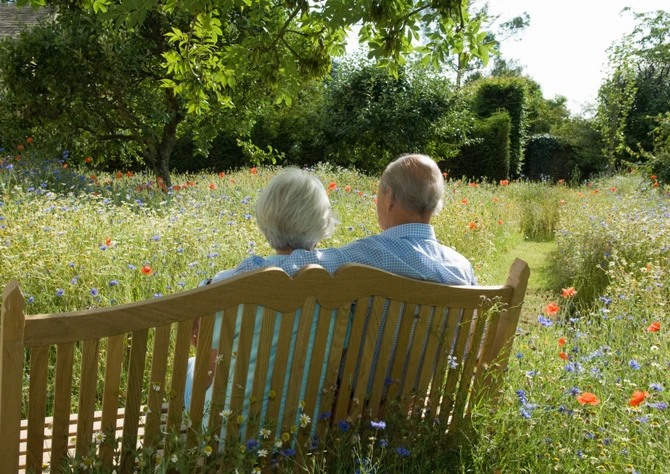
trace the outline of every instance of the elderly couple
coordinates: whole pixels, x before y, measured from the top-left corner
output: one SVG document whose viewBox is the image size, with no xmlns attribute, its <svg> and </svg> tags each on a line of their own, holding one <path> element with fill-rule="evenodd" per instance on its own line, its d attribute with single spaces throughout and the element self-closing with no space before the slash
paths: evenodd
<svg viewBox="0 0 670 474">
<path fill-rule="evenodd" d="M 340 266 L 347 263 L 366 264 L 392 273 L 411 278 L 455 285 L 477 285 L 472 267 L 468 260 L 454 250 L 438 243 L 430 219 L 441 209 L 444 190 L 443 176 L 435 162 L 424 155 L 407 155 L 397 159 L 386 168 L 380 180 L 377 201 L 378 221 L 383 233 L 355 241 L 341 248 L 315 249 L 319 242 L 332 234 L 336 223 L 325 188 L 318 179 L 297 168 L 285 170 L 272 179 L 257 201 L 256 214 L 258 226 L 277 254 L 263 258 L 256 256 L 247 258 L 236 268 L 218 273 L 211 281 L 219 281 L 240 273 L 263 267 L 276 266 L 292 275 L 305 265 L 318 264 L 332 273 Z M 222 317 L 219 313 L 216 319 L 211 355 L 211 368 L 214 368 Z M 189 363 L 185 403 L 189 407 L 194 365 L 193 358 Z M 193 342 L 197 344 L 197 328 L 195 324 Z M 256 346 L 251 357 L 255 360 Z"/>
</svg>

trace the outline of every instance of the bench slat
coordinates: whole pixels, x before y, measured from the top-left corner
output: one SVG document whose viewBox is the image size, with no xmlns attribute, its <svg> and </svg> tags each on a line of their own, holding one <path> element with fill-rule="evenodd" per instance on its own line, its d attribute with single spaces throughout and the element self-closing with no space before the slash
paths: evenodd
<svg viewBox="0 0 670 474">
<path fill-rule="evenodd" d="M 385 323 L 382 329 L 378 358 L 373 380 L 368 407 L 370 411 L 370 416 L 373 420 L 377 418 L 380 405 L 386 386 L 385 381 L 391 361 L 392 344 L 400 316 L 401 306 L 401 302 L 392 299 L 388 306 Z"/>
<path fill-rule="evenodd" d="M 193 448 L 197 444 L 196 433 L 200 431 L 204 410 L 205 396 L 210 382 L 209 369 L 213 330 L 215 321 L 215 314 L 211 314 L 200 319 L 200 324 L 196 352 L 196 356 L 192 386 L 192 392 L 189 410 L 189 414 L 192 425 L 194 429 L 188 432 L 188 442 L 189 448 Z"/>
<path fill-rule="evenodd" d="M 147 417 L 144 442 L 144 446 L 149 447 L 155 447 L 155 440 L 159 433 L 160 423 L 160 409 L 165 395 L 167 363 L 169 353 L 171 325 L 166 325 L 155 329 L 154 335 L 153 354 L 148 397 L 147 403 L 149 410 Z"/>
<path fill-rule="evenodd" d="M 177 326 L 177 332 L 173 363 L 171 382 L 171 397 L 169 403 L 167 429 L 168 433 L 178 428 L 182 422 L 182 416 L 184 404 L 184 394 L 190 343 L 193 320 L 181 321 Z"/>
<path fill-rule="evenodd" d="M 77 433 L 76 450 L 77 454 L 82 457 L 88 455 L 89 447 L 92 440 L 92 430 L 93 416 L 95 409 L 98 368 L 99 339 L 84 341 L 83 348 L 81 366 L 81 376 L 79 396 Z"/>
<path fill-rule="evenodd" d="M 363 334 L 370 298 L 364 298 L 356 301 L 356 307 L 354 313 L 353 323 L 349 340 L 349 345 L 346 351 L 343 371 L 334 413 L 334 423 L 345 420 L 349 411 L 350 398 L 354 387 L 354 378 L 358 356 L 361 346 L 361 339 Z"/>
<path fill-rule="evenodd" d="M 440 412 L 440 416 L 446 423 L 454 405 L 457 385 L 463 368 L 463 357 L 466 345 L 470 335 L 470 329 L 475 309 L 463 309 L 461 315 L 457 330 L 456 343 L 452 355 L 452 357 L 456 364 L 454 368 L 449 368 L 443 399 Z"/>
<path fill-rule="evenodd" d="M 42 469 L 44 425 L 46 410 L 46 393 L 48 366 L 50 347 L 31 348 L 29 398 L 30 401 L 28 415 L 27 464 L 29 469 L 33 469 L 35 473 L 41 473 Z"/>
<path fill-rule="evenodd" d="M 105 381 L 104 385 L 100 429 L 108 438 L 112 438 L 117 429 L 119 392 L 121 377 L 121 373 L 123 358 L 123 350 L 126 335 L 110 336 L 107 341 L 107 350 L 105 368 Z M 104 466 L 111 467 L 113 459 L 113 449 L 112 440 L 108 440 L 100 446 L 100 457 Z"/>
<path fill-rule="evenodd" d="M 289 353 L 291 348 L 289 344 L 282 344 L 278 344 L 272 376 L 270 388 L 275 392 L 275 396 L 268 400 L 268 407 L 266 417 L 270 425 L 268 428 L 274 427 L 274 433 L 275 437 L 281 436 L 282 425 L 281 420 L 278 420 L 281 401 L 284 388 L 286 372 L 288 367 L 288 363 Z M 278 337 L 278 341 L 291 341 L 296 316 L 296 312 L 282 313 L 280 328 Z"/>
<path fill-rule="evenodd" d="M 68 444 L 68 433 L 71 404 L 71 396 L 74 354 L 74 343 L 58 344 L 57 349 L 56 374 L 55 383 L 53 427 L 51 453 L 51 459 L 60 462 L 65 456 Z"/>
<path fill-rule="evenodd" d="M 121 458 L 121 473 L 126 473 L 131 472 L 135 460 L 134 448 L 137 444 L 138 434 L 138 427 L 140 415 L 140 408 L 142 401 L 142 390 L 148 334 L 148 329 L 132 332 L 130 358 L 128 368 L 128 380 L 126 392 L 127 394 L 124 420 L 123 443 Z"/>
<path fill-rule="evenodd" d="M 318 316 L 310 363 L 308 371 L 306 388 L 304 398 L 304 405 L 303 413 L 311 418 L 311 424 L 300 432 L 298 439 L 298 446 L 303 447 L 306 445 L 314 426 L 318 423 L 319 414 L 316 410 L 316 404 L 319 392 L 321 377 L 323 370 L 323 365 L 326 355 L 328 336 L 330 330 L 333 311 L 325 308 L 320 308 Z M 320 406 L 321 411 L 324 407 Z"/>
<path fill-rule="evenodd" d="M 442 398 L 446 376 L 447 366 L 453 345 L 453 339 L 456 332 L 457 321 L 450 324 L 452 308 L 442 308 L 443 318 L 443 325 L 440 331 L 440 338 L 439 345 L 436 356 L 435 370 L 431 382 L 429 406 L 430 413 L 432 418 L 436 418 L 438 415 L 440 404 Z M 458 312 L 456 309 L 452 311 Z"/>
<path fill-rule="evenodd" d="M 258 346 L 258 351 L 256 357 L 256 363 L 253 383 L 251 395 L 253 402 L 249 401 L 249 412 L 247 428 L 247 438 L 257 437 L 259 427 L 265 420 L 260 420 L 265 392 L 271 352 L 275 326 L 277 318 L 277 313 L 271 309 L 265 308 L 263 310 Z"/>
<path fill-rule="evenodd" d="M 225 406 L 226 391 L 229 383 L 231 362 L 233 358 L 232 354 L 238 310 L 239 308 L 235 307 L 225 311 L 222 316 L 223 320 L 220 329 L 218 353 L 214 377 L 212 397 L 212 404 L 210 410 L 210 429 L 214 430 L 221 426 L 223 421 L 221 413 Z M 215 437 L 212 446 L 214 452 L 218 452 L 219 443 Z"/>
<path fill-rule="evenodd" d="M 235 437 L 242 437 L 242 426 L 234 421 L 235 418 L 242 415 L 246 392 L 247 378 L 251 349 L 255 328 L 255 323 L 257 315 L 257 305 L 247 304 L 243 308 L 240 333 L 235 363 L 231 401 L 232 418 L 233 424 L 229 421 L 226 432 L 226 441 L 231 444 Z"/>
</svg>

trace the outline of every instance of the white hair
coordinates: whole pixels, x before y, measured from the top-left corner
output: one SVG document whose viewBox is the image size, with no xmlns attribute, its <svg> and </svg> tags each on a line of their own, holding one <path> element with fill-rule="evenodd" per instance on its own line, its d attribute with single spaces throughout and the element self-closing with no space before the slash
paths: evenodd
<svg viewBox="0 0 670 474">
<path fill-rule="evenodd" d="M 331 236 L 337 223 L 332 211 L 329 199 L 322 183 L 316 178 L 297 168 L 288 168 L 275 176 L 262 192 L 256 204 L 256 217 L 258 226 L 274 250 L 296 249 L 312 250 L 322 240 Z"/>
<path fill-rule="evenodd" d="M 435 162 L 425 155 L 406 155 L 397 159 L 388 165 L 380 179 L 379 188 L 380 192 L 386 193 L 390 188 L 393 200 L 399 204 L 406 210 L 422 216 L 428 214 L 432 216 L 440 211 L 443 205 L 444 185 L 443 175 Z"/>
</svg>

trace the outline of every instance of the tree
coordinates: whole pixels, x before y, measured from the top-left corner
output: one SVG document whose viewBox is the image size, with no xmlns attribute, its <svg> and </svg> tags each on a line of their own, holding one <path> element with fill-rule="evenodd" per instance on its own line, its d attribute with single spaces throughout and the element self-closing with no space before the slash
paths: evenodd
<svg viewBox="0 0 670 474">
<path fill-rule="evenodd" d="M 617 165 L 626 157 L 642 158 L 653 149 L 652 131 L 656 128 L 655 116 L 670 111 L 670 13 L 660 10 L 649 13 L 632 13 L 637 23 L 632 32 L 626 35 L 610 47 L 610 57 L 611 71 L 599 90 L 597 121 L 604 140 L 605 150 L 612 164 Z"/>
<path fill-rule="evenodd" d="M 359 40 L 370 47 L 370 56 L 394 75 L 405 61 L 403 53 L 417 52 L 437 68 L 449 54 L 465 52 L 486 61 L 488 53 L 481 21 L 469 19 L 466 14 L 468 0 L 374 0 L 325 0 L 319 3 L 300 0 L 191 0 L 183 2 L 172 0 L 29 0 L 36 7 L 46 4 L 60 7 L 57 24 L 40 30 L 44 38 L 49 37 L 58 47 L 52 48 L 34 39 L 29 46 L 41 53 L 41 61 L 34 65 L 28 48 L 5 46 L 13 54 L 11 67 L 2 67 L 5 80 L 15 80 L 23 85 L 13 89 L 14 97 L 34 106 L 37 102 L 29 97 L 33 91 L 41 91 L 42 102 L 47 94 L 60 97 L 63 113 L 55 117 L 61 122 L 85 129 L 77 116 L 83 102 L 95 125 L 86 132 L 98 140 L 130 141 L 136 144 L 145 160 L 169 183 L 169 156 L 178 130 L 189 117 L 197 117 L 191 122 L 204 121 L 226 108 L 240 107 L 240 96 L 249 99 L 249 107 L 260 101 L 290 104 L 305 81 L 322 78 L 330 71 L 332 57 L 344 54 L 348 27 L 361 24 Z M 68 53 L 84 74 L 67 72 L 68 82 L 47 79 L 42 72 L 64 70 Z M 420 30 L 429 26 L 440 32 L 418 46 Z M 12 67 L 33 72 L 23 79 L 6 71 Z M 66 97 L 73 92 L 80 94 L 69 103 Z M 106 107 L 111 108 L 111 118 L 103 117 Z M 80 20 L 84 31 L 78 32 L 74 27 Z M 27 4 L 28 0 L 18 0 L 18 7 Z M 36 72 L 43 82 L 38 83 L 32 73 Z"/>
</svg>

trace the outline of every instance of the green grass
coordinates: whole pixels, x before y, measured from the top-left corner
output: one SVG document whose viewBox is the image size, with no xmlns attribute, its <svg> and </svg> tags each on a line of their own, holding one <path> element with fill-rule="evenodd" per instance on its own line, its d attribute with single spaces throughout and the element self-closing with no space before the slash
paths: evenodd
<svg viewBox="0 0 670 474">
<path fill-rule="evenodd" d="M 474 436 L 461 444 L 455 464 L 439 429 L 394 423 L 372 443 L 356 438 L 353 425 L 347 437 L 336 431 L 326 441 L 326 448 L 342 455 L 325 468 L 312 466 L 307 472 L 353 472 L 361 458 L 387 472 L 670 472 L 670 418 L 663 404 L 670 404 L 668 377 L 670 358 L 668 273 L 670 269 L 670 201 L 663 188 L 651 189 L 644 176 L 614 176 L 577 188 L 544 184 L 515 183 L 505 186 L 447 181 L 444 211 L 433 220 L 438 238 L 470 259 L 481 284 L 503 284 L 512 261 L 517 256 L 529 262 L 532 273 L 522 321 L 496 412 L 481 406 L 473 411 Z M 190 288 L 217 271 L 234 266 L 249 255 L 271 253 L 253 221 L 253 206 L 257 195 L 276 171 L 262 168 L 256 175 L 245 169 L 225 176 L 206 174 L 173 177 L 181 189 L 163 193 L 144 175 L 119 178 L 91 169 L 65 169 L 56 162 L 4 161 L 0 174 L 0 283 L 17 277 L 28 303 L 28 313 L 43 313 L 108 306 L 166 295 Z M 377 232 L 374 199 L 377 180 L 351 171 L 321 166 L 312 171 L 329 187 L 334 182 L 330 197 L 341 223 L 334 236 L 321 246 L 339 246 Z M 559 313 L 540 325 L 537 318 L 551 300 L 561 307 Z M 580 405 L 576 393 L 593 392 L 601 402 L 597 405 Z M 629 401 L 636 390 L 649 391 L 648 401 L 634 408 Z M 559 288 L 576 287 L 576 298 L 562 299 Z M 381 437 L 392 442 L 387 452 L 378 444 Z M 646 330 L 653 321 L 660 322 L 660 332 Z M 152 276 L 139 272 L 143 264 L 152 267 Z M 249 471 L 255 461 L 247 456 L 242 461 Z M 536 200 L 543 212 L 527 212 Z M 397 446 L 409 450 L 409 457 L 399 456 Z"/>
</svg>

